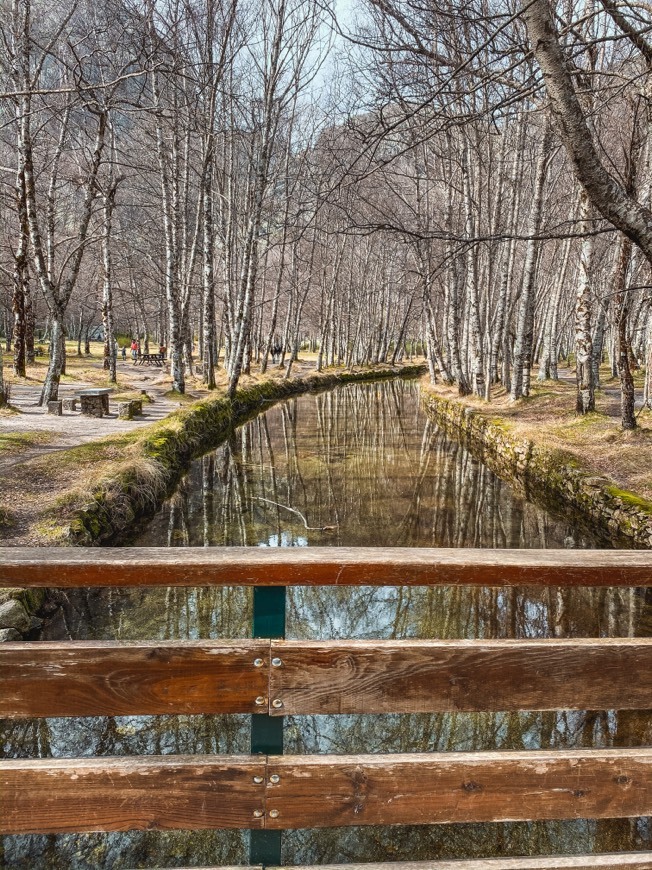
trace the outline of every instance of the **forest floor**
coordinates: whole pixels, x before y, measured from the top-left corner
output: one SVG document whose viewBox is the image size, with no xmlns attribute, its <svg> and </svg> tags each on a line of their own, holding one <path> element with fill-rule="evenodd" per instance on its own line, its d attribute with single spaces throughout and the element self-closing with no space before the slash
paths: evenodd
<svg viewBox="0 0 652 870">
<path fill-rule="evenodd" d="M 472 397 L 459 398 L 456 388 L 439 384 L 429 389 L 440 395 L 463 402 L 476 412 L 509 427 L 510 431 L 545 447 L 560 449 L 570 454 L 589 472 L 609 478 L 617 488 L 652 501 L 652 411 L 642 410 L 643 374 L 635 375 L 637 420 L 638 428 L 632 431 L 623 431 L 620 422 L 620 387 L 618 379 L 613 379 L 604 367 L 601 387 L 596 393 L 596 411 L 582 417 L 575 412 L 575 373 L 560 367 L 558 381 L 533 381 L 531 397 L 512 402 L 503 387 L 494 388 L 491 403 Z"/>
<path fill-rule="evenodd" d="M 28 368 L 27 378 L 15 378 L 11 372 L 12 358 L 7 352 L 3 355 L 5 379 L 11 383 L 10 406 L 0 411 L 0 544 L 20 546 L 43 546 L 51 544 L 58 508 L 89 487 L 91 481 L 109 473 L 123 462 L 139 430 L 202 398 L 218 398 L 226 393 L 226 374 L 221 368 L 216 371 L 217 387 L 215 391 L 207 391 L 199 379 L 188 378 L 186 394 L 173 393 L 170 376 L 165 369 L 135 366 L 129 358 L 125 362 L 118 358 L 117 373 L 118 385 L 110 385 L 102 365 L 102 343 L 92 343 L 90 356 L 77 357 L 75 344 L 70 342 L 67 351 L 67 374 L 62 377 L 59 395 L 62 399 L 76 395 L 80 389 L 92 387 L 111 387 L 110 414 L 100 419 L 84 416 L 79 412 L 64 412 L 61 417 L 48 414 L 38 403 L 47 367 L 47 359 L 39 356 L 35 365 Z M 143 403 L 143 416 L 129 421 L 118 419 L 117 402 L 140 397 L 143 390 L 147 393 Z M 302 377 L 315 370 L 315 355 L 305 354 L 293 365 L 292 377 Z M 266 375 L 242 376 L 240 384 L 244 387 L 271 378 L 282 378 L 285 372 L 271 366 Z"/>
</svg>

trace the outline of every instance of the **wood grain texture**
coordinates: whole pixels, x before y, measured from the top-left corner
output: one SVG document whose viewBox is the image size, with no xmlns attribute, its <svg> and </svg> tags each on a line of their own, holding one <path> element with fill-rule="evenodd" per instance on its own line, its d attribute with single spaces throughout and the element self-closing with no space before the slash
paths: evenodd
<svg viewBox="0 0 652 870">
<path fill-rule="evenodd" d="M 76 716 L 217 713 L 267 713 L 269 641 L 221 641 L 109 642 L 89 641 L 8 643 L 0 644 L 0 717 Z M 264 697 L 266 706 L 256 705 L 256 697 Z M 257 668 L 253 662 L 259 657 L 265 664 Z"/>
<path fill-rule="evenodd" d="M 0 834 L 51 833 L 173 829 L 262 828 L 265 817 L 255 818 L 253 814 L 264 806 L 264 784 L 258 785 L 253 782 L 253 776 L 264 777 L 265 759 L 253 756 L 161 756 L 142 758 L 108 758 L 25 760 L 3 760 L 0 764 Z"/>
<path fill-rule="evenodd" d="M 381 756 L 288 756 L 269 759 L 268 772 L 279 777 L 279 784 L 268 785 L 266 823 L 267 828 L 310 828 L 356 825 L 432 824 L 437 823 L 635 817 L 652 814 L 652 749 L 621 749 L 611 750 L 452 753 Z"/>
<path fill-rule="evenodd" d="M 652 551 L 578 550 L 512 550 L 424 548 L 205 548 L 201 547 L 175 548 L 0 548 L 0 587 L 25 586 L 70 587 L 116 586 L 303 585 L 415 585 L 450 584 L 507 586 L 511 585 L 652 586 Z"/>
<path fill-rule="evenodd" d="M 337 713 L 391 713 L 457 711 L 500 711 L 578 709 L 652 709 L 652 639 L 623 639 L 440 641 L 272 641 L 271 660 L 281 660 L 281 666 L 271 668 L 270 699 L 282 700 L 282 707 L 271 708 L 271 715 Z"/>
<path fill-rule="evenodd" d="M 365 825 L 418 824 L 575 818 L 611 818 L 644 816 L 652 814 L 652 749 L 462 753 L 378 756 L 170 756 L 139 758 L 5 760 L 0 763 L 0 834 L 168 829 L 260 828 L 281 829 Z"/>
<path fill-rule="evenodd" d="M 438 860 L 419 862 L 367 863 L 357 864 L 319 865 L 319 870 L 599 870 L 604 867 L 613 870 L 626 870 L 631 867 L 640 870 L 652 870 L 652 853 L 619 853 L 567 856 L 549 856 L 464 860 Z M 300 866 L 285 866 L 282 870 L 318 870 L 309 864 Z M 280 868 L 269 868 L 269 870 L 281 870 Z"/>
</svg>

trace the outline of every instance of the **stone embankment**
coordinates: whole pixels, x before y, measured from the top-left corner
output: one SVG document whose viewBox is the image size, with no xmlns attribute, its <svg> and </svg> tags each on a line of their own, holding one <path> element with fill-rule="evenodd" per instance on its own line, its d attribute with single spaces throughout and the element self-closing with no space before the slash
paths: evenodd
<svg viewBox="0 0 652 870">
<path fill-rule="evenodd" d="M 442 396 L 423 383 L 422 395 L 426 412 L 447 434 L 464 441 L 474 456 L 532 500 L 557 509 L 572 509 L 577 517 L 595 534 L 614 545 L 643 549 L 652 548 L 652 503 L 632 493 L 619 489 L 609 478 L 591 472 L 590 468 L 569 453 L 523 437 L 510 430 L 509 424 L 478 412 L 462 401 Z"/>
</svg>

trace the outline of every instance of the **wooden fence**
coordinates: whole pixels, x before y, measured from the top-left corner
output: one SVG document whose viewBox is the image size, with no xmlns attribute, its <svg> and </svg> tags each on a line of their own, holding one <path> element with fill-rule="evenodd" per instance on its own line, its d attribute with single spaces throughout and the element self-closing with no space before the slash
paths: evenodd
<svg viewBox="0 0 652 870">
<path fill-rule="evenodd" d="M 252 863 L 280 864 L 280 830 L 338 826 L 635 817 L 652 815 L 652 748 L 368 755 L 283 756 L 278 734 L 287 714 L 420 713 L 451 711 L 596 710 L 652 709 L 652 639 L 305 641 L 283 640 L 285 585 L 519 585 L 652 586 L 652 554 L 639 552 L 386 549 L 40 549 L 0 548 L 0 586 L 33 586 L 254 585 L 254 635 L 268 635 L 253 640 L 7 643 L 0 645 L 0 717 L 28 717 L 216 713 L 252 714 L 252 754 L 245 756 L 167 756 L 8 760 L 0 762 L 0 832 L 5 834 L 162 829 L 249 828 L 253 833 Z M 428 867 L 446 870 L 631 867 L 652 869 L 650 854 L 624 854 L 488 860 L 399 865 L 410 870 Z"/>
</svg>

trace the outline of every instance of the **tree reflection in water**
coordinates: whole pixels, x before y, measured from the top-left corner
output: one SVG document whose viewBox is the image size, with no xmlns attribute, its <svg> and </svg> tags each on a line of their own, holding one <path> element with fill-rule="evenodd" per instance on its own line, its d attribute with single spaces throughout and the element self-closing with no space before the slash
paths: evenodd
<svg viewBox="0 0 652 870">
<path fill-rule="evenodd" d="M 601 545 L 568 517 L 561 518 L 521 497 L 428 421 L 421 408 L 415 383 L 388 382 L 380 384 L 353 385 L 328 393 L 303 397 L 275 406 L 235 431 L 227 444 L 198 460 L 136 543 L 163 546 L 346 546 L 585 547 Z M 453 638 L 649 636 L 652 630 L 652 597 L 643 590 L 495 588 L 296 588 L 288 595 L 288 636 L 300 638 Z M 646 712 L 590 712 L 288 717 L 286 732 L 286 752 L 401 752 L 643 745 L 652 743 L 650 717 Z M 618 820 L 292 831 L 285 835 L 285 862 L 310 863 L 640 849 L 652 848 L 649 820 Z M 65 595 L 60 613 L 43 636 L 111 639 L 245 637 L 250 633 L 250 590 L 235 588 L 95 590 Z M 248 718 L 237 716 L 163 716 L 34 721 L 5 724 L 1 747 L 6 756 L 65 756 L 248 751 Z M 246 836 L 238 832 L 135 832 L 131 834 L 5 838 L 4 866 L 15 868 L 110 868 L 188 865 L 194 863 L 247 863 Z"/>
</svg>

